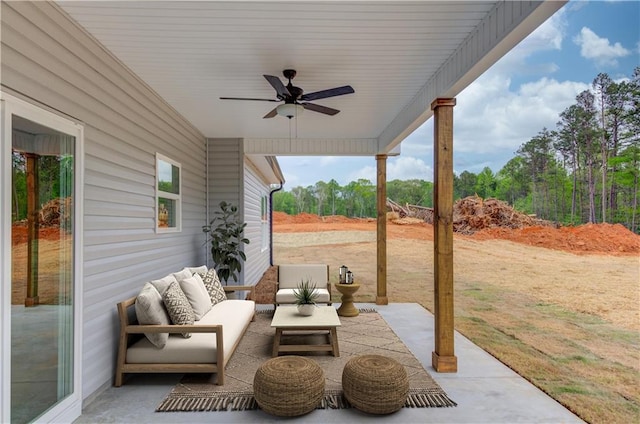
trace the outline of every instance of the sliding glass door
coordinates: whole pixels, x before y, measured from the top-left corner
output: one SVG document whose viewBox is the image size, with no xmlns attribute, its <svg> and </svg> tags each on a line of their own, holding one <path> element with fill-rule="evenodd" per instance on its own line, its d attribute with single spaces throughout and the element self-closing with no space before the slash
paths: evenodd
<svg viewBox="0 0 640 424">
<path fill-rule="evenodd" d="M 10 354 L 3 358 L 3 380 L 10 375 L 9 385 L 3 384 L 4 407 L 9 397 L 10 414 L 3 413 L 2 421 L 7 418 L 13 423 L 56 420 L 69 414 L 69 408 L 80 403 L 79 364 L 81 360 L 79 347 L 80 315 L 79 266 L 78 259 L 80 235 L 79 230 L 79 155 L 82 128 L 67 120 L 16 100 L 5 101 L 3 136 L 11 136 L 3 144 L 3 165 L 10 161 L 10 168 L 3 167 L 3 189 L 9 188 L 10 200 L 3 194 L 3 214 L 10 205 L 10 219 L 3 219 L 3 234 L 10 234 L 8 250 L 10 261 L 10 273 L 3 269 L 3 297 L 3 318 L 9 317 L 10 327 L 3 323 L 3 346 L 9 345 Z"/>
</svg>

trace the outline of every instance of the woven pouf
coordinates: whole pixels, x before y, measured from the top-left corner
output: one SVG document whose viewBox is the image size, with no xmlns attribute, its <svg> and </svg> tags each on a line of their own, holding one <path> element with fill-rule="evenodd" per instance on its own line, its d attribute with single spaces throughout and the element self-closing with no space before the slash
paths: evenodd
<svg viewBox="0 0 640 424">
<path fill-rule="evenodd" d="M 352 406 L 364 412 L 375 414 L 389 414 L 397 411 L 402 408 L 406 401 L 409 390 L 409 382 L 405 368 L 394 359 L 378 355 L 363 355 L 350 359 L 343 369 L 342 382 L 344 396 Z"/>
<path fill-rule="evenodd" d="M 263 363 L 256 372 L 253 385 L 254 395 L 257 403 L 261 409 L 270 414 L 277 416 L 299 416 L 313 411 L 320 403 L 324 395 L 325 379 L 323 371 L 315 361 L 301 356 L 283 356 L 270 359 Z"/>
</svg>

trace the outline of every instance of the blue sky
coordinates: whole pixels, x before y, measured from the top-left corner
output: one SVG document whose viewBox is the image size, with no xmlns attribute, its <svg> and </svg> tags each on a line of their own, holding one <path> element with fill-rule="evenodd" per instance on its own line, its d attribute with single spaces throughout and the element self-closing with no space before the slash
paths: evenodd
<svg viewBox="0 0 640 424">
<path fill-rule="evenodd" d="M 627 1 L 571 1 L 456 97 L 457 105 L 454 110 L 454 170 L 458 175 L 465 170 L 478 174 L 486 165 L 496 173 L 512 158 L 519 147 L 540 132 L 543 128 L 554 129 L 562 111 L 575 102 L 576 95 L 590 87 L 593 80 L 599 72 L 607 73 L 614 80 L 631 77 L 634 67 L 640 66 L 640 0 Z M 328 181 L 334 178 L 341 186 L 362 177 L 376 183 L 376 159 L 369 157 L 277 157 L 286 180 L 285 191 L 297 186 L 312 186 L 318 181 Z M 400 156 L 387 159 L 387 179 L 420 179 L 433 181 L 433 119 L 430 119 L 402 142 Z"/>
</svg>

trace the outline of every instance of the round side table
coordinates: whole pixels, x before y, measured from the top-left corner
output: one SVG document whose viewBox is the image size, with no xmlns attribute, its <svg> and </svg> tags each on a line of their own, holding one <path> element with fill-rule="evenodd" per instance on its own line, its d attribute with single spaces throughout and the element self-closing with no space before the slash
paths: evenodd
<svg viewBox="0 0 640 424">
<path fill-rule="evenodd" d="M 336 288 L 342 295 L 341 299 L 342 303 L 337 312 L 339 316 L 349 317 L 353 317 L 358 315 L 359 313 L 358 309 L 354 306 L 353 301 L 353 294 L 360 288 L 360 284 L 352 283 L 354 284 L 341 284 L 338 283 L 334 284 Z"/>
</svg>

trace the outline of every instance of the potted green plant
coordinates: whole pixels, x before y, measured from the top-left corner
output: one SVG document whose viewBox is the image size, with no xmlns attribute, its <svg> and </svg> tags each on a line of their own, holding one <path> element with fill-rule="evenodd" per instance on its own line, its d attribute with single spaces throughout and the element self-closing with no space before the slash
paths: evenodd
<svg viewBox="0 0 640 424">
<path fill-rule="evenodd" d="M 240 219 L 238 209 L 235 205 L 223 201 L 219 203 L 220 210 L 214 212 L 214 217 L 209 224 L 203 227 L 203 232 L 208 233 L 208 240 L 211 245 L 211 253 L 214 264 L 214 268 L 221 280 L 227 282 L 231 277 L 236 283 L 242 268 L 242 263 L 246 260 L 246 256 L 242 248 L 242 244 L 249 244 L 250 240 L 243 237 L 243 231 L 247 224 Z"/>
<path fill-rule="evenodd" d="M 296 303 L 298 311 L 301 315 L 309 316 L 313 314 L 314 309 L 316 305 L 316 300 L 319 295 L 318 291 L 316 290 L 316 286 L 307 280 L 308 281 L 301 281 L 293 292 L 296 299 Z"/>
</svg>

